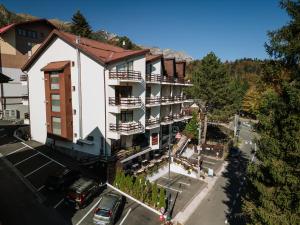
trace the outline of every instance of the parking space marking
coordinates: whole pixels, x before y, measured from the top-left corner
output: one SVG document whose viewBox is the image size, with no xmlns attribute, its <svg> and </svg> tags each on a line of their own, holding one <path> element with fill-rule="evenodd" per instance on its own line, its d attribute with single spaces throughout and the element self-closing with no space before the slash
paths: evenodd
<svg viewBox="0 0 300 225">
<path fill-rule="evenodd" d="M 22 150 L 23 149 L 27 148 L 27 146 L 23 146 L 25 147 L 22 147 L 6 155 L 7 156 L 8 156 Z"/>
<path fill-rule="evenodd" d="M 213 164 L 216 164 L 216 162 L 205 161 L 204 159 L 203 163 L 215 165 Z"/>
<path fill-rule="evenodd" d="M 57 161 L 50 157 L 41 152 L 30 146 L 23 142 L 21 142 L 23 145 L 33 150 L 36 150 L 37 151 L 42 155 L 54 162 L 60 165 L 65 168 L 66 166 Z"/>
<path fill-rule="evenodd" d="M 189 183 L 181 182 L 181 181 L 177 183 L 182 184 L 187 186 L 191 186 L 190 185 Z"/>
<path fill-rule="evenodd" d="M 44 188 L 45 186 L 46 185 L 42 185 L 41 187 L 37 189 L 38 192 Z"/>
<path fill-rule="evenodd" d="M 14 164 L 14 166 L 16 166 L 30 159 L 39 154 L 39 152 L 29 157 L 24 159 L 19 162 Z"/>
<path fill-rule="evenodd" d="M 63 198 L 53 207 L 56 208 L 64 201 L 64 198 Z"/>
<path fill-rule="evenodd" d="M 53 161 L 48 161 L 48 162 L 38 168 L 33 171 L 29 173 L 24 176 L 26 178 L 39 170 L 51 163 Z"/>
<path fill-rule="evenodd" d="M 181 190 L 177 190 L 177 189 L 166 186 L 162 185 L 158 183 L 156 184 L 159 186 L 170 190 L 181 193 L 183 192 Z"/>
<path fill-rule="evenodd" d="M 122 225 L 131 211 L 132 210 L 130 207 L 126 214 L 122 220 L 119 225 Z"/>
<path fill-rule="evenodd" d="M 76 224 L 77 225 L 79 225 L 88 215 L 89 214 L 90 214 L 93 209 L 94 211 L 94 208 L 98 205 L 101 200 L 101 197 L 90 209 Z"/>
</svg>

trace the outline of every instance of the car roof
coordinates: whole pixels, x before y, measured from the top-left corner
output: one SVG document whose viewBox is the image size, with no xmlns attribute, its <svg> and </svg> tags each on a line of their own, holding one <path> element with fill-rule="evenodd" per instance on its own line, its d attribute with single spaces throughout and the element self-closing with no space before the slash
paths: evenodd
<svg viewBox="0 0 300 225">
<path fill-rule="evenodd" d="M 94 182 L 93 180 L 89 178 L 81 177 L 70 186 L 70 189 L 75 190 L 77 192 L 81 192 L 92 185 Z"/>
<path fill-rule="evenodd" d="M 98 205 L 98 208 L 108 210 L 112 209 L 117 202 L 119 200 L 121 196 L 113 193 L 108 193 L 103 195 L 101 200 Z"/>
</svg>

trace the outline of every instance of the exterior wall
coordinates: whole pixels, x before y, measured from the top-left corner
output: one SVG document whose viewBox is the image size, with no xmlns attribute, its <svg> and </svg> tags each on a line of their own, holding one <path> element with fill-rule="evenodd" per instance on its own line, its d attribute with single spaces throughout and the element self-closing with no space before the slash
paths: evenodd
<svg viewBox="0 0 300 225">
<path fill-rule="evenodd" d="M 175 59 L 165 59 L 163 60 L 164 64 L 164 75 L 171 77 L 173 77 L 175 74 L 176 73 L 175 68 Z"/>
<path fill-rule="evenodd" d="M 3 34 L 0 38 L 0 53 L 3 54 L 12 55 L 16 55 L 16 45 L 15 30 L 13 27 L 12 29 Z"/>
</svg>

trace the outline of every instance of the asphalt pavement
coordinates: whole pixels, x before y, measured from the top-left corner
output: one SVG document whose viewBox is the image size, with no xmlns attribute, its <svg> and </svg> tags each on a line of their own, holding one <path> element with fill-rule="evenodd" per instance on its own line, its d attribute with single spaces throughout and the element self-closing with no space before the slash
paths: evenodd
<svg viewBox="0 0 300 225">
<path fill-rule="evenodd" d="M 241 194 L 245 180 L 245 174 L 247 163 L 252 157 L 252 151 L 254 148 L 254 134 L 249 126 L 240 125 L 240 140 L 241 142 L 240 149 L 242 153 L 240 158 L 229 157 L 228 161 L 228 165 L 223 173 L 218 179 L 215 185 L 197 208 L 189 219 L 186 225 L 213 225 L 232 224 L 241 225 L 246 224 L 241 215 Z"/>
</svg>

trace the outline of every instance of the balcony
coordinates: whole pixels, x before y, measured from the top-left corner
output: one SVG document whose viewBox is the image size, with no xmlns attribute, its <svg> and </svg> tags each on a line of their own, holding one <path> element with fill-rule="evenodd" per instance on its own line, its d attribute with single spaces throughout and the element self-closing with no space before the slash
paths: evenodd
<svg viewBox="0 0 300 225">
<path fill-rule="evenodd" d="M 161 98 L 161 105 L 166 105 L 173 104 L 173 97 L 169 96 L 164 96 L 162 97 Z"/>
<path fill-rule="evenodd" d="M 143 132 L 143 127 L 141 123 L 140 122 L 136 122 L 132 121 L 134 122 L 125 122 L 117 124 L 112 124 L 112 122 L 109 126 L 109 130 L 112 132 L 115 132 L 121 135 L 131 135 Z"/>
<path fill-rule="evenodd" d="M 194 102 L 193 98 L 192 97 L 188 95 L 184 95 L 183 97 L 183 101 L 186 102 L 192 102 L 190 103 Z"/>
<path fill-rule="evenodd" d="M 135 83 L 143 81 L 142 80 L 141 72 L 137 71 L 110 71 L 109 74 L 109 82 L 108 80 L 109 85 L 120 85 L 120 82 L 131 82 Z"/>
<path fill-rule="evenodd" d="M 184 82 L 185 86 L 193 86 L 193 83 L 189 80 L 185 80 Z"/>
<path fill-rule="evenodd" d="M 109 97 L 109 105 L 113 107 L 117 107 L 119 109 L 133 109 L 140 108 L 142 106 L 142 102 L 140 97 L 124 97 L 119 98 L 113 97 Z"/>
<path fill-rule="evenodd" d="M 193 115 L 191 110 L 189 109 L 183 109 L 182 112 L 183 115 L 185 120 L 191 119 Z"/>
<path fill-rule="evenodd" d="M 146 77 L 146 83 L 160 84 L 161 83 L 161 79 L 162 79 L 161 75 L 157 75 L 159 74 L 155 75 L 147 74 Z"/>
<path fill-rule="evenodd" d="M 175 78 L 174 80 L 174 84 L 177 85 L 183 85 L 184 87 L 185 83 L 185 80 L 182 78 Z"/>
<path fill-rule="evenodd" d="M 162 76 L 161 81 L 162 84 L 171 85 L 175 84 L 174 83 L 174 77 L 164 76 Z"/>
<path fill-rule="evenodd" d="M 173 114 L 173 118 L 174 122 L 177 122 L 185 120 L 185 117 L 183 113 L 175 113 L 177 114 Z"/>
<path fill-rule="evenodd" d="M 171 115 L 167 115 L 169 116 L 164 116 L 161 120 L 161 125 L 168 125 L 173 123 L 174 121 L 173 120 L 173 116 Z"/>
<path fill-rule="evenodd" d="M 161 101 L 160 97 L 146 97 L 146 107 L 148 107 L 159 106 L 161 102 Z"/>
<path fill-rule="evenodd" d="M 174 103 L 181 104 L 179 103 L 183 103 L 184 97 L 179 95 L 180 96 L 174 96 L 173 99 Z"/>
<path fill-rule="evenodd" d="M 159 118 L 149 118 L 151 119 L 146 119 L 146 129 L 152 129 L 156 128 L 160 126 L 160 122 Z"/>
</svg>

